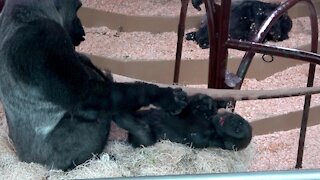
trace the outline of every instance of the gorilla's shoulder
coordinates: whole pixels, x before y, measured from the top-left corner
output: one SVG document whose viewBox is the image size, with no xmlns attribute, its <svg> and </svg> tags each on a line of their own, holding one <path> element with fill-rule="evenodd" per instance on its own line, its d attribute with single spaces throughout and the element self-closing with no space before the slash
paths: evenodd
<svg viewBox="0 0 320 180">
<path fill-rule="evenodd" d="M 56 50 L 51 48 L 65 48 L 70 47 L 69 48 L 73 49 L 73 47 L 71 39 L 66 32 L 62 26 L 58 23 L 52 20 L 45 18 L 40 18 L 22 24 L 15 32 L 12 36 L 12 38 L 8 40 L 9 44 L 14 42 L 13 46 L 16 48 L 20 48 L 27 49 L 31 50 L 35 48 L 39 50 L 46 48 L 50 48 L 49 51 Z"/>
</svg>

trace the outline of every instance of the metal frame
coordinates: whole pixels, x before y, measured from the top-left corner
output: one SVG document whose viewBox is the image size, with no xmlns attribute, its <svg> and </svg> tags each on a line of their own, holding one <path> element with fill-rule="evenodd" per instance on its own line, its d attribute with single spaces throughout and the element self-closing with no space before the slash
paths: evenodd
<svg viewBox="0 0 320 180">
<path fill-rule="evenodd" d="M 256 52 L 301 60 L 310 63 L 307 87 L 313 87 L 315 68 L 316 64 L 320 64 L 320 56 L 317 52 L 318 46 L 318 28 L 316 8 L 311 0 L 286 0 L 267 18 L 256 35 L 251 40 L 246 42 L 232 39 L 228 39 L 229 30 L 228 30 L 231 5 L 231 0 L 222 0 L 220 5 L 215 2 L 215 0 L 203 0 L 205 4 L 208 20 L 208 27 L 210 48 L 209 59 L 208 88 L 224 89 L 227 88 L 224 82 L 225 78 L 225 72 L 227 67 L 228 49 L 235 49 L 243 51 L 246 51 L 237 71 L 237 76 L 242 80 L 234 89 L 240 89 L 245 76 L 248 70 L 252 60 Z M 303 51 L 290 48 L 284 48 L 262 44 L 261 43 L 275 22 L 286 12 L 295 5 L 301 2 L 305 3 L 309 6 L 312 36 L 311 45 L 311 52 Z M 189 0 L 181 0 L 182 5 L 181 9 L 177 48 L 177 53 L 174 74 L 174 83 L 178 83 L 182 48 L 182 41 L 184 34 L 184 26 Z M 311 99 L 311 95 L 305 95 L 305 100 L 301 125 L 296 168 L 301 168 L 302 164 L 304 145 Z"/>
<path fill-rule="evenodd" d="M 195 180 L 193 179 L 202 180 L 237 180 L 241 179 L 248 180 L 312 180 L 319 179 L 320 175 L 320 170 L 312 170 L 308 169 L 310 170 L 301 170 L 279 171 L 274 171 L 254 172 L 250 172 L 230 173 L 226 173 L 206 174 L 184 175 L 178 175 L 156 176 L 151 176 L 129 177 L 108 178 L 94 179 L 96 180 L 119 179 L 130 180 L 128 179 L 137 180 L 151 180 L 149 179 L 156 180 Z"/>
</svg>

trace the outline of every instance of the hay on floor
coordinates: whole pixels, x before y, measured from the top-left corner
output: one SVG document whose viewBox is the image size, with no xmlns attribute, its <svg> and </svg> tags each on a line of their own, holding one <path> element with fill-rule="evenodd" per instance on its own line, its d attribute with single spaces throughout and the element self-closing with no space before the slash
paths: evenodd
<svg viewBox="0 0 320 180">
<path fill-rule="evenodd" d="M 65 172 L 58 170 L 50 170 L 36 163 L 27 163 L 19 161 L 8 138 L 7 133 L 5 119 L 0 112 L 0 179 L 75 179 L 84 178 L 119 177 L 135 176 L 158 175 L 185 174 L 213 173 L 226 172 L 234 172 L 247 171 L 249 165 L 254 153 L 253 147 L 251 146 L 244 150 L 239 152 L 227 151 L 215 148 L 198 150 L 199 149 L 193 149 L 181 144 L 174 143 L 167 141 L 163 141 L 153 146 L 145 148 L 133 148 L 125 142 L 117 141 L 110 141 L 105 150 L 105 152 L 98 157 L 94 157 L 90 160 L 71 171 Z"/>
</svg>

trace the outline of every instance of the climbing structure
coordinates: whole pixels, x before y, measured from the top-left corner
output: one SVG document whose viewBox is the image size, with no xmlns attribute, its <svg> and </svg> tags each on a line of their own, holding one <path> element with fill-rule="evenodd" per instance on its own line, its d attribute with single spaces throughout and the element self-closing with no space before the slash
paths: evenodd
<svg viewBox="0 0 320 180">
<path fill-rule="evenodd" d="M 240 89 L 255 53 L 258 53 L 290 58 L 304 61 L 310 63 L 307 86 L 312 87 L 314 82 L 315 68 L 316 64 L 320 64 L 320 56 L 317 52 L 318 46 L 318 26 L 316 8 L 311 0 L 289 0 L 283 1 L 277 9 L 267 18 L 251 41 L 242 41 L 228 38 L 229 20 L 231 5 L 231 0 L 223 0 L 220 4 L 214 0 L 203 0 L 205 4 L 208 21 L 209 43 L 210 44 L 209 59 L 208 88 L 224 89 L 229 88 Z M 271 28 L 281 16 L 298 3 L 304 3 L 308 5 L 311 24 L 311 33 L 312 37 L 311 44 L 311 52 L 262 44 L 263 40 Z M 242 80 L 234 87 L 229 87 L 225 84 L 228 55 L 228 49 L 236 49 L 246 52 L 237 70 L 236 75 Z M 178 31 L 178 37 L 176 58 L 174 76 L 174 83 L 178 83 L 180 66 L 181 60 L 182 44 L 184 33 L 185 22 L 189 0 L 181 0 L 181 9 L 179 26 Z M 301 168 L 308 117 L 310 108 L 311 95 L 305 95 L 304 109 L 301 124 L 299 144 L 296 168 Z"/>
</svg>

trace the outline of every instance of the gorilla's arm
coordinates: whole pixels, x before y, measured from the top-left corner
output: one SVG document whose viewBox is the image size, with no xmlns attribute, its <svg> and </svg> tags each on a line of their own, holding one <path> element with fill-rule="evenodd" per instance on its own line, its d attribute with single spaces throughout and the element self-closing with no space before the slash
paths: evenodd
<svg viewBox="0 0 320 180">
<path fill-rule="evenodd" d="M 102 110 L 115 111 L 120 108 L 121 111 L 126 110 L 133 110 L 153 103 L 162 107 L 170 111 L 174 111 L 185 105 L 184 98 L 185 94 L 181 91 L 175 91 L 170 88 L 159 88 L 158 86 L 144 83 L 111 83 L 95 78 L 90 78 L 83 64 L 79 62 L 78 55 L 75 51 L 69 37 L 63 28 L 55 22 L 47 19 L 40 19 L 27 23 L 16 32 L 7 42 L 8 50 L 9 68 L 11 68 L 12 74 L 16 79 L 20 79 L 22 83 L 30 85 L 41 91 L 48 100 L 61 106 L 72 112 L 81 113 L 84 111 Z M 161 96 L 166 98 L 159 98 Z"/>
<path fill-rule="evenodd" d="M 94 72 L 94 77 L 95 75 L 98 79 L 100 77 L 102 79 L 106 81 L 111 81 L 113 82 L 114 80 L 110 71 L 109 71 L 105 73 L 104 73 L 91 62 L 90 58 L 86 56 L 87 55 L 81 53 L 77 53 L 77 57 L 82 64 L 92 71 L 93 74 Z"/>
</svg>

